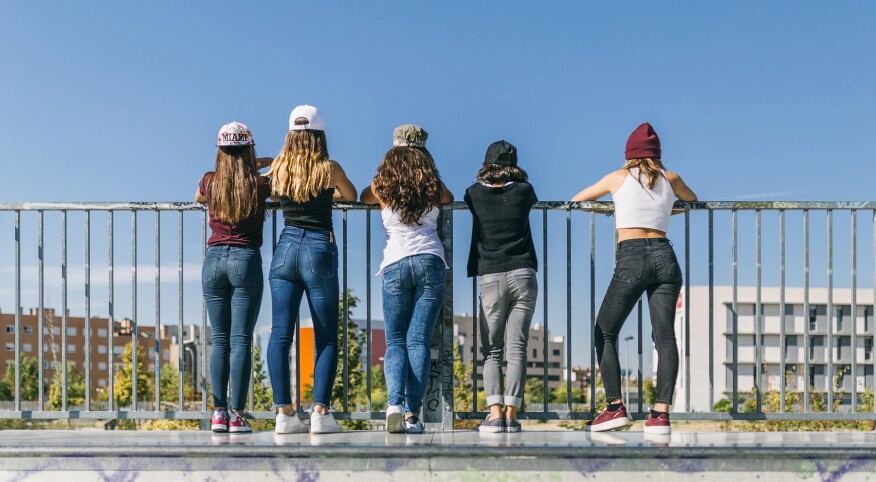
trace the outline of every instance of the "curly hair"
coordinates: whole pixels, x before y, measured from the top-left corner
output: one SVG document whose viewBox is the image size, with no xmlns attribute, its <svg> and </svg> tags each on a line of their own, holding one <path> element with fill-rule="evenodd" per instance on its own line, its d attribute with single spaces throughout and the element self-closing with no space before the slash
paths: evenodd
<svg viewBox="0 0 876 482">
<path fill-rule="evenodd" d="M 332 163 L 329 158 L 326 136 L 324 131 L 312 130 L 293 130 L 288 132 L 283 148 L 272 164 L 270 170 L 272 194 L 281 197 L 286 197 L 295 202 L 304 203 L 317 196 L 330 185 L 332 169 Z"/>
<path fill-rule="evenodd" d="M 662 173 L 664 169 L 661 159 L 655 158 L 636 158 L 634 159 L 628 159 L 623 168 L 629 171 L 634 168 L 639 168 L 639 174 L 637 181 L 644 187 L 641 178 L 643 174 L 647 180 L 647 189 L 653 189 L 657 181 L 661 177 L 666 175 Z"/>
<path fill-rule="evenodd" d="M 224 223 L 234 224 L 253 215 L 258 212 L 258 173 L 256 165 L 255 151 L 253 146 L 236 146 L 234 147 L 219 147 L 216 156 L 215 172 L 209 180 L 210 198 L 208 202 L 208 208 L 211 214 Z"/>
<path fill-rule="evenodd" d="M 390 149 L 378 168 L 374 181 L 376 196 L 388 206 L 400 214 L 402 223 L 410 225 L 418 222 L 421 216 L 431 209 L 439 205 L 442 192 L 440 176 L 430 152 L 424 147 L 397 146 Z"/>
<path fill-rule="evenodd" d="M 504 184 L 508 182 L 528 182 L 528 175 L 525 170 L 516 166 L 508 166 L 491 163 L 484 163 L 477 173 L 477 180 L 489 184 L 495 185 Z"/>
</svg>

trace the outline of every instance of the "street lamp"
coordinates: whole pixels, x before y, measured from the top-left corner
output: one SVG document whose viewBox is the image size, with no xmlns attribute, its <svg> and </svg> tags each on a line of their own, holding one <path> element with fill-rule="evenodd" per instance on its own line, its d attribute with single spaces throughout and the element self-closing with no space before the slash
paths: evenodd
<svg viewBox="0 0 876 482">
<path fill-rule="evenodd" d="M 630 395 L 629 397 L 630 390 L 629 386 L 630 378 L 631 370 L 630 372 L 629 353 L 629 342 L 635 338 L 632 336 L 626 336 L 624 339 L 626 343 L 626 392 L 625 390 L 626 399 L 625 406 L 629 407 L 630 401 Z"/>
</svg>

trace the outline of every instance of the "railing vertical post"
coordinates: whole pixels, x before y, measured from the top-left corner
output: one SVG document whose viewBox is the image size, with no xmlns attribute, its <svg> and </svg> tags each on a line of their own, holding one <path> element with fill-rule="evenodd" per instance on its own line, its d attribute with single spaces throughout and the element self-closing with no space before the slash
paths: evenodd
<svg viewBox="0 0 876 482">
<path fill-rule="evenodd" d="M 548 258 L 548 209 L 542 209 L 543 239 L 543 265 L 542 276 L 543 274 L 542 303 L 543 309 L 542 338 L 543 392 L 542 412 L 546 414 L 548 410 L 549 395 L 548 384 L 548 352 L 549 304 L 548 273 L 549 267 Z"/>
<path fill-rule="evenodd" d="M 566 255 L 567 259 L 566 280 L 566 302 L 567 306 L 566 313 L 566 380 L 567 402 L 567 411 L 572 412 L 572 388 L 571 384 L 572 372 L 572 363 L 571 359 L 572 345 L 572 240 L 572 225 L 571 208 L 566 207 Z"/>
<path fill-rule="evenodd" d="M 804 405 L 803 409 L 804 413 L 810 411 L 810 349 L 811 340 L 810 333 L 810 320 L 811 316 L 809 304 L 809 210 L 803 210 L 803 239 L 804 285 L 803 298 L 804 320 L 804 378 L 803 382 L 804 390 Z"/>
<path fill-rule="evenodd" d="M 708 327 L 709 333 L 708 340 L 709 364 L 708 368 L 709 372 L 709 409 L 711 412 L 714 408 L 714 332 L 714 221 L 714 210 L 708 209 L 708 276 L 709 281 L 708 292 Z"/>
<path fill-rule="evenodd" d="M 156 208 L 155 215 L 155 283 L 155 314 L 154 345 L 153 349 L 154 357 L 154 385 L 155 405 L 153 410 L 160 411 L 161 409 L 160 375 L 161 365 L 161 318 L 160 314 L 161 298 L 161 285 L 160 264 L 161 260 L 160 247 L 160 217 L 161 211 Z"/>
<path fill-rule="evenodd" d="M 347 290 L 348 274 L 347 251 L 348 241 L 348 227 L 347 210 L 343 208 L 342 215 L 342 240 L 343 244 L 342 259 L 343 268 L 342 305 L 343 312 L 341 318 L 343 325 L 342 330 L 343 340 L 343 412 L 349 412 L 349 359 L 348 308 L 348 294 Z"/>
<path fill-rule="evenodd" d="M 15 213 L 15 302 L 14 353 L 15 359 L 14 363 L 15 369 L 14 392 L 15 390 L 14 403 L 15 411 L 21 411 L 21 324 L 21 256 L 20 252 L 21 238 L 20 211 L 16 210 Z"/>
<path fill-rule="evenodd" d="M 365 212 L 366 234 L 366 251 L 365 255 L 366 269 L 366 337 L 366 383 L 367 413 L 372 411 L 372 349 L 372 330 L 371 307 L 372 302 L 371 291 L 372 274 L 371 271 L 371 208 L 366 208 Z"/>
<path fill-rule="evenodd" d="M 184 284 L 184 269 L 183 264 L 184 254 L 183 245 L 184 247 L 183 210 L 177 211 L 178 237 L 178 324 L 177 329 L 178 359 L 178 396 L 179 410 L 185 410 L 184 393 L 184 375 L 185 371 L 184 348 L 184 298 L 183 294 Z"/>
<path fill-rule="evenodd" d="M 91 340 L 92 336 L 91 329 L 91 301 L 90 278 L 90 254 L 91 250 L 90 233 L 90 211 L 86 210 L 84 214 L 85 230 L 85 271 L 84 276 L 85 288 L 85 329 L 84 336 L 85 344 L 84 348 L 85 370 L 85 410 L 91 410 L 91 373 L 92 369 L 91 358 L 92 351 Z"/>
<path fill-rule="evenodd" d="M 691 396 L 690 383 L 691 378 L 690 373 L 690 306 L 691 302 L 690 297 L 690 210 L 689 206 L 685 206 L 685 263 L 684 286 L 685 291 L 684 296 L 684 313 L 685 363 L 685 407 L 687 411 L 691 411 L 690 400 Z"/>
<path fill-rule="evenodd" d="M 138 331 L 137 308 L 137 214 L 137 210 L 132 210 L 132 227 L 131 262 L 132 278 L 131 282 L 132 290 L 131 320 L 132 368 L 132 379 L 131 410 L 137 411 L 138 403 L 138 344 L 139 336 Z"/>
<path fill-rule="evenodd" d="M 471 365 L 472 401 L 471 412 L 477 412 L 477 392 L 478 388 L 477 375 L 477 366 L 478 328 L 480 312 L 480 304 L 478 301 L 478 278 L 476 274 L 472 279 L 472 334 L 471 338 L 468 342 L 470 346 L 471 356 Z M 460 407 L 455 407 L 456 411 L 460 411 Z"/>
<path fill-rule="evenodd" d="M 738 371 L 738 255 L 737 242 L 738 238 L 737 233 L 737 212 L 734 208 L 732 211 L 732 336 L 732 372 L 733 376 L 732 385 L 732 412 L 737 412 L 739 400 L 738 395 L 739 391 L 738 380 L 739 376 Z"/>
<path fill-rule="evenodd" d="M 200 346 L 200 360 L 199 381 L 201 390 L 202 404 L 201 411 L 206 412 L 208 407 L 207 398 L 207 316 L 206 303 L 202 295 L 201 300 L 202 313 L 200 334 L 199 338 Z M 201 233 L 202 248 L 201 252 L 202 256 L 201 260 L 202 266 L 206 257 L 207 245 L 207 228 L 208 214 L 206 210 L 202 212 Z"/>
<path fill-rule="evenodd" d="M 596 375 L 597 367 L 595 337 L 596 318 L 595 297 L 595 258 L 596 254 L 595 247 L 595 212 L 591 211 L 589 220 L 590 230 L 589 242 L 590 246 L 590 322 L 590 360 L 591 364 L 590 397 L 590 414 L 596 414 Z"/>
<path fill-rule="evenodd" d="M 755 324 L 755 364 L 756 368 L 755 379 L 756 412 L 762 412 L 762 404 L 763 382 L 762 376 L 763 360 L 763 338 L 762 321 L 763 317 L 762 302 L 762 283 L 761 236 L 761 211 L 757 209 L 755 213 L 756 221 L 755 235 L 756 279 Z"/>
<path fill-rule="evenodd" d="M 834 392 L 834 379 L 835 375 L 834 371 L 833 336 L 833 237 L 833 212 L 829 209 L 827 213 L 827 295 L 827 369 L 827 383 L 828 387 L 827 404 L 827 412 L 833 412 Z"/>
<path fill-rule="evenodd" d="M 857 245 L 856 241 L 857 233 L 857 227 L 856 210 L 851 210 L 850 229 L 851 227 L 851 322 L 852 326 L 851 330 L 851 357 L 852 387 L 851 398 L 852 412 L 857 412 L 858 400 L 858 386 L 857 381 L 858 377 L 857 368 L 857 268 Z"/>
<path fill-rule="evenodd" d="M 115 354 L 114 341 L 115 341 L 114 318 L 114 230 L 113 221 L 114 223 L 114 213 L 111 209 L 108 213 L 108 320 L 108 370 L 109 374 L 108 381 L 108 392 L 109 410 L 112 411 L 116 410 L 114 386 Z"/>
<path fill-rule="evenodd" d="M 38 213 L 38 345 L 37 349 L 38 355 L 38 402 L 40 411 L 45 411 L 44 361 L 44 312 L 44 213 L 41 209 Z M 110 400 L 112 394 L 110 392 Z"/>
<path fill-rule="evenodd" d="M 779 308 L 780 322 L 780 341 L 779 345 L 780 359 L 780 412 L 784 413 L 786 410 L 786 387 L 787 383 L 786 376 L 786 316 L 785 312 L 786 308 L 785 290 L 786 284 L 785 259 L 785 210 L 779 210 L 780 236 L 780 304 Z"/>
<path fill-rule="evenodd" d="M 439 231 L 445 251 L 445 261 L 450 268 L 446 271 L 446 280 L 443 304 L 440 317 L 432 338 L 430 350 L 432 354 L 425 396 L 424 413 L 424 421 L 431 427 L 443 430 L 452 430 L 455 413 L 453 390 L 453 286 L 453 214 L 452 207 L 448 205 L 441 209 Z"/>
<path fill-rule="evenodd" d="M 67 336 L 68 312 L 67 294 L 68 274 L 67 251 L 67 212 L 65 209 L 62 213 L 62 252 L 61 256 L 62 286 L 62 323 L 61 332 L 62 396 L 61 411 L 68 411 L 67 401 Z M 55 376 L 57 376 L 57 367 L 55 371 Z"/>
</svg>

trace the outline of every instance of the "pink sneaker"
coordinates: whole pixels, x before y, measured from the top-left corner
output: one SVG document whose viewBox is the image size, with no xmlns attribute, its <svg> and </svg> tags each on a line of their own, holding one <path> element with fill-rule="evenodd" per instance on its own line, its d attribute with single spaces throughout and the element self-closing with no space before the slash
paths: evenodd
<svg viewBox="0 0 876 482">
<path fill-rule="evenodd" d="M 587 426 L 591 432 L 599 432 L 613 430 L 630 425 L 630 421 L 625 408 L 622 404 L 617 410 L 611 411 L 607 408 L 594 420 Z"/>
<path fill-rule="evenodd" d="M 229 420 L 228 412 L 224 410 L 216 410 L 213 414 L 211 420 L 211 428 L 213 432 L 221 433 L 228 432 Z"/>
<path fill-rule="evenodd" d="M 243 416 L 242 414 L 235 410 L 231 410 L 229 414 L 228 431 L 232 433 L 247 433 L 252 431 L 252 427 Z"/>
<path fill-rule="evenodd" d="M 669 414 L 667 413 L 662 413 L 657 417 L 653 417 L 650 413 L 648 416 L 645 424 L 644 431 L 646 433 L 658 435 L 667 435 L 671 433 L 671 428 Z"/>
</svg>

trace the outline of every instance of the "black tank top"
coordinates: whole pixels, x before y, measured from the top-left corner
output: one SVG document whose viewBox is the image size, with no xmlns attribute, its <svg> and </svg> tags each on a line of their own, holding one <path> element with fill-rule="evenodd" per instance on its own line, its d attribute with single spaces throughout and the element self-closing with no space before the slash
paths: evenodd
<svg viewBox="0 0 876 482">
<path fill-rule="evenodd" d="M 333 231 L 332 214 L 332 206 L 333 196 L 335 188 L 329 188 L 304 203 L 295 202 L 288 198 L 284 197 L 279 198 L 286 226 L 291 226 L 312 231 Z"/>
</svg>

